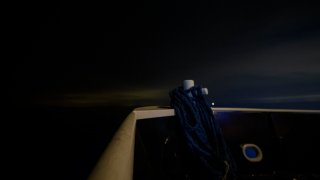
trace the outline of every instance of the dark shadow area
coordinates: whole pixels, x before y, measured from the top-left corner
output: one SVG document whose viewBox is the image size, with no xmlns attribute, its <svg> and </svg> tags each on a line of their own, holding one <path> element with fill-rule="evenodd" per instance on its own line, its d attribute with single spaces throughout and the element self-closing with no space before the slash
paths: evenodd
<svg viewBox="0 0 320 180">
<path fill-rule="evenodd" d="M 12 166 L 18 173 L 11 174 L 15 177 L 29 177 L 33 179 L 48 179 L 71 180 L 69 179 L 85 180 L 91 172 L 102 153 L 105 150 L 113 135 L 121 123 L 132 110 L 131 108 L 110 107 L 96 108 L 61 108 L 27 107 L 25 108 L 15 108 L 11 115 L 10 122 L 11 131 L 9 135 L 12 149 Z"/>
<path fill-rule="evenodd" d="M 214 115 L 220 123 L 227 143 L 236 162 L 238 167 L 238 173 L 239 179 L 307 179 L 320 179 L 320 169 L 316 164 L 320 161 L 319 150 L 317 145 L 320 140 L 320 134 L 316 127 L 317 120 L 320 120 L 320 114 L 286 113 L 270 113 L 248 112 L 219 112 Z M 186 151 L 183 141 L 176 123 L 175 117 L 165 117 L 163 118 L 158 118 L 142 120 L 138 121 L 136 135 L 136 139 L 134 175 L 134 180 L 157 179 L 161 180 L 200 179 L 203 175 L 201 171 Z M 261 149 L 263 153 L 263 159 L 259 162 L 248 162 L 242 153 L 241 144 L 252 143 L 258 145 Z"/>
</svg>

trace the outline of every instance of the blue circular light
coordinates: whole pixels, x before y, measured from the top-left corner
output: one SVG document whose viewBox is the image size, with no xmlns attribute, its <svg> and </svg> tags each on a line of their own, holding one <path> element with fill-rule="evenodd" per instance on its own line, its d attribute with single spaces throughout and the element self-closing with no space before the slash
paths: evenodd
<svg viewBox="0 0 320 180">
<path fill-rule="evenodd" d="M 248 147 L 245 149 L 245 153 L 247 157 L 252 158 L 256 158 L 257 156 L 257 150 L 253 147 Z"/>
</svg>

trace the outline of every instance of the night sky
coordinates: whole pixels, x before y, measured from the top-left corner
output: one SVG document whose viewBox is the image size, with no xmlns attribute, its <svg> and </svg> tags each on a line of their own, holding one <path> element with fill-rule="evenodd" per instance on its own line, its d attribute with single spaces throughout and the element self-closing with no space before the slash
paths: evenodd
<svg viewBox="0 0 320 180">
<path fill-rule="evenodd" d="M 138 1 L 72 1 L 27 2 L 17 5 L 17 28 L 15 32 L 17 37 L 18 53 L 23 57 L 14 61 L 11 77 L 13 84 L 10 89 L 13 104 L 18 106 L 33 105 L 72 107 L 113 106 L 169 105 L 168 92 L 181 84 L 183 79 L 192 79 L 209 89 L 209 96 L 218 106 L 249 107 L 272 107 L 320 109 L 320 9 L 314 4 L 271 1 Z"/>
</svg>

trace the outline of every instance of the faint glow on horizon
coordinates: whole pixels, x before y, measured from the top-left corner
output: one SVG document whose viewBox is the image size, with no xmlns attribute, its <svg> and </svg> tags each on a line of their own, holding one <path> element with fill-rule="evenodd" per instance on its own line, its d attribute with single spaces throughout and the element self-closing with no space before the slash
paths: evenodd
<svg viewBox="0 0 320 180">
<path fill-rule="evenodd" d="M 109 90 L 96 92 L 79 93 L 67 94 L 61 95 L 61 98 L 51 99 L 45 102 L 49 104 L 74 107 L 73 106 L 79 107 L 77 106 L 85 107 L 89 106 L 106 105 L 119 105 L 123 106 L 142 105 L 154 105 L 159 104 L 159 99 L 168 100 L 169 96 L 167 90 L 158 88 L 156 89 L 135 89 L 129 90 L 107 91 Z"/>
<path fill-rule="evenodd" d="M 276 103 L 293 102 L 316 102 L 320 101 L 320 94 L 308 94 L 306 95 L 287 96 L 282 96 L 270 97 L 252 98 L 242 99 L 242 101 L 251 102 L 255 101 L 253 102 L 271 103 Z"/>
</svg>

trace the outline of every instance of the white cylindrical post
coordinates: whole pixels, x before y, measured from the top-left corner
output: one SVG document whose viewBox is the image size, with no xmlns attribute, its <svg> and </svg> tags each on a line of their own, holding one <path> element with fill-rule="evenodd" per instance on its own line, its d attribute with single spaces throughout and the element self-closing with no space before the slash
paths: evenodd
<svg viewBox="0 0 320 180">
<path fill-rule="evenodd" d="M 208 95 L 208 89 L 206 88 L 202 88 L 201 90 L 203 95 Z"/>
<path fill-rule="evenodd" d="M 184 90 L 187 90 L 193 87 L 194 85 L 194 80 L 184 80 L 183 82 L 183 86 Z"/>
</svg>

